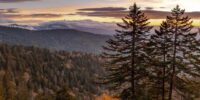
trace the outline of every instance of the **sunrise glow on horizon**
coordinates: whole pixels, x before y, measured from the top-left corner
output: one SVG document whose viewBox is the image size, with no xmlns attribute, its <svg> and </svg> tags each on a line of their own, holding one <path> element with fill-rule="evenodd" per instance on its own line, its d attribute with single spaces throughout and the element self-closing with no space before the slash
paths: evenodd
<svg viewBox="0 0 200 100">
<path fill-rule="evenodd" d="M 133 0 L 94 0 L 40 0 L 10 0 L 7 2 L 3 1 L 5 0 L 0 0 L 0 6 L 2 7 L 0 11 L 1 13 L 1 19 L 0 24 L 14 24 L 12 23 L 27 25 L 37 25 L 43 22 L 57 21 L 62 20 L 72 21 L 75 20 L 75 21 L 82 20 L 90 20 L 100 22 L 108 22 L 117 23 L 121 22 L 121 18 L 127 14 L 121 14 L 126 11 L 128 10 L 118 8 L 129 8 L 129 6 L 133 4 Z M 192 20 L 194 21 L 193 25 L 198 26 L 200 26 L 200 5 L 199 7 L 200 1 L 198 0 L 135 0 L 139 7 L 140 6 L 142 10 L 146 11 L 149 14 L 147 14 L 150 19 L 151 24 L 149 25 L 159 25 L 163 21 L 165 17 L 165 13 L 168 14 L 172 8 L 174 8 L 177 4 L 181 6 L 181 8 L 186 9 L 186 12 L 189 12 L 188 16 L 192 15 Z M 113 9 L 108 9 L 111 8 Z M 120 15 L 122 16 L 117 16 Z"/>
</svg>

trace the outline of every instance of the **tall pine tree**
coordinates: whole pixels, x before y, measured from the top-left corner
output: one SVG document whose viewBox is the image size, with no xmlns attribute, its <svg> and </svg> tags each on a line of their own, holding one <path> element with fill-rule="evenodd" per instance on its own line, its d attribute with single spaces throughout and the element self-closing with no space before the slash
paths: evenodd
<svg viewBox="0 0 200 100">
<path fill-rule="evenodd" d="M 167 99 L 171 100 L 172 98 L 173 90 L 176 90 L 181 91 L 187 83 L 190 83 L 187 80 L 188 77 L 194 76 L 198 76 L 198 74 L 192 69 L 194 68 L 193 64 L 188 61 L 190 60 L 189 58 L 192 54 L 193 56 L 193 45 L 196 41 L 196 33 L 191 33 L 192 27 L 193 29 L 191 18 L 187 17 L 189 16 L 184 16 L 185 10 L 179 9 L 181 8 L 177 5 L 172 11 L 171 16 L 167 16 L 167 22 L 170 26 L 171 28 L 171 32 L 173 35 L 172 39 L 173 45 L 173 51 L 171 55 L 170 55 L 172 59 L 171 60 L 171 65 L 170 78 L 169 85 L 170 83 L 169 94 L 169 98 Z M 184 86 L 183 87 L 179 87 L 182 86 Z M 185 85 L 180 85 L 183 84 Z"/>
<path fill-rule="evenodd" d="M 150 66 L 152 66 L 151 75 L 149 75 L 152 81 L 152 88 L 155 90 L 156 87 L 156 94 L 152 94 L 152 95 L 156 95 L 156 99 L 159 100 L 161 100 L 159 99 L 165 100 L 166 96 L 166 81 L 168 77 L 167 76 L 169 69 L 168 70 L 169 66 L 170 60 L 169 62 L 170 56 L 167 56 L 171 53 L 168 51 L 172 51 L 173 49 L 171 45 L 172 45 L 172 40 L 171 42 L 172 35 L 170 32 L 170 26 L 165 20 L 160 26 L 159 30 L 155 30 L 155 34 L 152 34 L 150 40 L 148 47 L 151 49 L 149 53 L 148 52 L 150 60 L 149 61 Z M 161 98 L 158 97 L 162 96 L 161 97 Z"/>
<path fill-rule="evenodd" d="M 135 3 L 134 5 L 130 7 L 130 11 L 128 15 L 124 18 L 122 18 L 123 22 L 123 24 L 116 24 L 122 29 L 120 30 L 116 30 L 117 34 L 112 38 L 107 41 L 108 45 L 103 47 L 105 51 L 102 55 L 103 57 L 107 59 L 107 61 L 105 65 L 105 69 L 107 70 L 108 74 L 104 79 L 104 83 L 109 85 L 109 89 L 113 90 L 119 94 L 120 98 L 127 100 L 127 99 L 132 100 L 136 100 L 140 99 L 141 100 L 140 96 L 144 98 L 144 93 L 143 93 L 145 86 L 145 81 L 148 75 L 148 72 L 146 68 L 146 60 L 144 56 L 146 56 L 147 55 L 145 51 L 148 33 L 152 27 L 148 26 L 149 22 L 147 21 L 149 20 L 140 9 L 140 7 L 139 9 Z"/>
</svg>

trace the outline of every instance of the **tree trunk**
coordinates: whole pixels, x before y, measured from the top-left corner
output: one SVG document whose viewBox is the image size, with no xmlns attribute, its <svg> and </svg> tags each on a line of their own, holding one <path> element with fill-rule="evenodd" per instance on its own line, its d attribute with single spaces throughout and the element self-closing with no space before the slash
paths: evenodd
<svg viewBox="0 0 200 100">
<path fill-rule="evenodd" d="M 166 68 L 165 70 L 166 66 L 165 64 L 166 60 L 166 47 L 164 42 L 164 49 L 163 54 L 164 52 L 163 60 L 163 64 L 164 62 L 163 66 L 163 70 L 162 74 L 163 72 L 162 83 L 162 100 L 165 100 L 165 72 Z M 165 36 L 165 38 L 166 38 L 166 37 Z"/>
<path fill-rule="evenodd" d="M 135 31 L 134 32 L 133 30 L 132 41 L 132 55 L 131 53 L 132 57 L 132 60 L 131 58 L 132 62 L 131 66 L 132 68 L 132 76 L 131 74 L 132 78 L 131 84 L 132 86 L 132 100 L 135 100 Z M 133 26 L 134 31 L 135 29 L 134 28 Z"/>
<path fill-rule="evenodd" d="M 169 100 L 172 100 L 173 87 L 174 83 L 174 78 L 176 71 L 176 65 L 175 67 L 176 59 L 176 51 L 177 47 L 176 49 L 177 43 L 176 45 L 177 40 L 177 36 L 178 32 L 177 34 L 178 26 L 179 25 L 176 25 L 175 34 L 174 46 L 173 59 L 173 66 L 172 64 L 173 69 L 171 70 L 173 70 L 171 75 L 170 86 L 169 96 Z"/>
</svg>

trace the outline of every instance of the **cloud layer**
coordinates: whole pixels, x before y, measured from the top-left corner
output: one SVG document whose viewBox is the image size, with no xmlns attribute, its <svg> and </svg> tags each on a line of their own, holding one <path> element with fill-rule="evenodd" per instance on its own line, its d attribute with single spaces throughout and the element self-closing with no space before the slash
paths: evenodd
<svg viewBox="0 0 200 100">
<path fill-rule="evenodd" d="M 81 20 L 77 21 L 54 21 L 42 23 L 37 27 L 35 28 L 41 30 L 56 29 L 75 29 L 77 30 L 89 32 L 99 34 L 111 35 L 115 33 L 115 30 L 117 27 L 115 23 L 105 23 L 89 20 Z"/>
<path fill-rule="evenodd" d="M 12 8 L 8 9 L 0 9 L 0 17 L 9 18 L 34 18 L 32 19 L 37 18 L 55 18 L 62 17 L 65 15 L 61 14 L 55 14 L 47 13 L 33 14 L 20 14 L 20 10 L 19 12 L 18 9 Z"/>
<path fill-rule="evenodd" d="M 15 14 L 3 15 L 4 17 L 11 18 L 34 18 L 32 19 L 37 18 L 55 18 L 62 17 L 65 15 L 57 14 L 51 14 L 45 13 L 47 14 L 43 13 L 45 14 L 27 14 L 29 15 L 25 14 Z"/>
<path fill-rule="evenodd" d="M 0 23 L 6 22 L 10 23 L 13 22 L 27 24 L 28 23 L 38 24 L 43 22 L 61 20 L 87 20 L 89 19 L 94 21 L 105 22 L 113 22 L 113 17 L 115 20 L 115 22 L 121 22 L 121 20 L 120 19 L 128 14 L 129 12 L 127 8 L 119 7 L 103 7 L 99 8 L 84 8 L 75 10 L 73 13 L 70 13 L 66 12 L 66 14 L 64 13 L 46 12 L 48 11 L 29 13 L 25 13 L 21 12 L 21 8 L 20 10 L 15 8 L 5 9 L 0 9 L 0 16 L 1 20 Z M 170 12 L 164 11 L 160 11 L 156 10 L 155 11 L 153 7 L 145 7 L 143 11 L 147 17 L 151 19 L 155 19 L 156 20 L 151 20 L 152 25 L 159 25 L 160 23 L 160 19 L 164 19 L 166 16 L 170 15 Z M 186 15 L 194 19 L 200 20 L 200 12 L 186 12 L 185 16 Z M 108 19 L 109 21 L 105 20 Z M 158 22 L 157 20 L 158 18 Z"/>
<path fill-rule="evenodd" d="M 101 11 L 105 12 L 106 11 L 111 11 L 109 12 L 114 11 L 122 11 L 126 10 L 126 8 L 120 7 L 105 7 L 101 8 L 89 8 L 77 9 L 80 11 Z"/>
<path fill-rule="evenodd" d="M 0 3 L 7 3 L 20 2 L 33 1 L 40 1 L 38 0 L 0 0 Z"/>
<path fill-rule="evenodd" d="M 88 16 L 103 17 L 110 17 L 121 18 L 127 15 L 128 14 L 128 10 L 127 12 L 126 8 L 118 7 L 117 8 L 111 7 L 106 7 L 102 8 L 92 8 L 78 9 L 78 12 L 75 14 Z M 142 11 L 151 19 L 163 19 L 168 15 L 170 15 L 170 12 L 163 11 L 159 11 L 153 10 L 153 7 L 147 7 L 145 8 L 147 9 Z M 191 18 L 198 19 L 200 18 L 200 12 L 186 12 L 185 15 L 187 15 L 191 17 Z"/>
</svg>

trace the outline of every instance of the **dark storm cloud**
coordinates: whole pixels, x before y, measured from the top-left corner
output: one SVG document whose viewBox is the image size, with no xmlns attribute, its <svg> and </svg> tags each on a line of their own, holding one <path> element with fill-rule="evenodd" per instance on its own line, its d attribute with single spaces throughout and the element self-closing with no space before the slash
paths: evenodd
<svg viewBox="0 0 200 100">
<path fill-rule="evenodd" d="M 90 16 L 101 17 L 110 17 L 121 18 L 127 15 L 128 14 L 128 10 L 127 12 L 126 8 L 122 8 L 116 7 L 118 8 L 110 7 L 105 7 L 103 8 L 92 8 L 78 9 L 78 12 L 75 14 L 80 15 Z M 169 13 L 171 12 L 160 11 L 152 10 L 153 8 L 151 7 L 147 7 L 145 11 L 144 9 L 143 11 L 145 14 L 145 15 L 152 19 L 162 19 L 171 14 Z M 187 12 L 184 14 L 192 18 L 199 19 L 200 19 L 200 12 Z M 86 12 L 88 11 L 93 11 L 91 12 Z"/>
<path fill-rule="evenodd" d="M 20 2 L 33 1 L 41 1 L 39 0 L 0 0 L 0 3 L 7 3 Z"/>
</svg>

